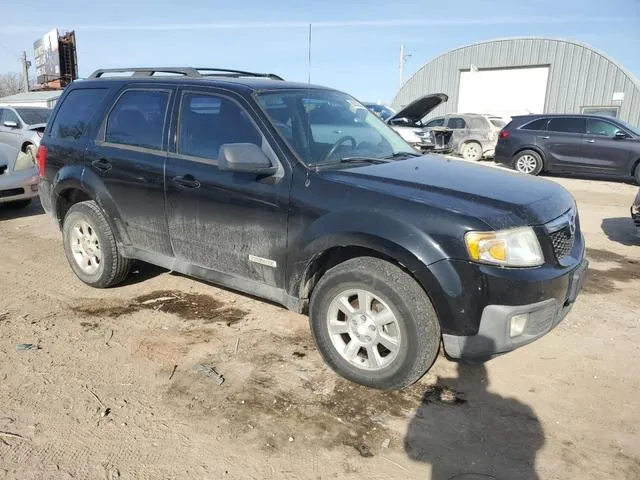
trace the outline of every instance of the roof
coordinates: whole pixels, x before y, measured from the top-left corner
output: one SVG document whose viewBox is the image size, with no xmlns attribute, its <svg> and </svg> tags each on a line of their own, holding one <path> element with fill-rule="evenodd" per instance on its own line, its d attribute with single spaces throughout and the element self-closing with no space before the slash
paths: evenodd
<svg viewBox="0 0 640 480">
<path fill-rule="evenodd" d="M 4 97 L 0 97 L 0 103 L 17 102 L 44 102 L 54 100 L 60 97 L 63 91 L 61 90 L 56 90 L 54 91 L 41 91 L 23 92 L 16 94 Z"/>
</svg>

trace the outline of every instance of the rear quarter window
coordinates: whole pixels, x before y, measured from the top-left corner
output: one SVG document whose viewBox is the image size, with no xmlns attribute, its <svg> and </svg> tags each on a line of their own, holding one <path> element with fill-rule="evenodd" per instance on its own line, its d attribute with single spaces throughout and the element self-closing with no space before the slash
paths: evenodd
<svg viewBox="0 0 640 480">
<path fill-rule="evenodd" d="M 540 119 L 538 119 L 533 121 L 526 124 L 521 127 L 522 130 L 528 130 L 545 131 L 547 128 L 548 119 L 544 118 Z"/>
<path fill-rule="evenodd" d="M 92 88 L 88 89 L 74 89 L 64 98 L 54 119 L 50 129 L 50 135 L 52 138 L 72 140 L 78 140 L 83 134 L 101 102 L 106 96 L 108 89 L 104 88 Z"/>
</svg>

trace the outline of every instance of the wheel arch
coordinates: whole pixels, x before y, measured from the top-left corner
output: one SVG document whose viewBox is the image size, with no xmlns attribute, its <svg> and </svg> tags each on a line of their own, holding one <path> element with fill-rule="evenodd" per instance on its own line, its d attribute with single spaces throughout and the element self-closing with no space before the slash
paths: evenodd
<svg viewBox="0 0 640 480">
<path fill-rule="evenodd" d="M 26 153 L 28 147 L 31 146 L 36 146 L 34 142 L 30 140 L 27 140 L 23 142 L 21 146 L 21 152 Z"/>
</svg>

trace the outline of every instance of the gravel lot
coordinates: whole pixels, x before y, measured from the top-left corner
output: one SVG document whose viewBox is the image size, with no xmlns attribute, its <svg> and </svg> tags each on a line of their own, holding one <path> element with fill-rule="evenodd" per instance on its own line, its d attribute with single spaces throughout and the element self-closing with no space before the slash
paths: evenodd
<svg viewBox="0 0 640 480">
<path fill-rule="evenodd" d="M 628 210 L 638 188 L 624 183 L 552 178 L 570 190 L 577 200 L 591 264 L 589 279 L 571 314 L 553 332 L 532 345 L 478 366 L 457 365 L 440 356 L 430 373 L 418 384 L 403 392 L 383 393 L 352 385 L 327 370 L 314 348 L 306 318 L 270 304 L 143 264 L 124 286 L 103 291 L 86 287 L 72 274 L 64 256 L 59 231 L 37 204 L 27 211 L 0 211 L 0 479 L 171 479 L 298 479 L 447 479 L 460 474 L 487 474 L 499 479 L 640 479 L 640 404 L 640 248 Z M 226 380 L 221 386 L 193 366 L 211 364 Z M 35 344 L 37 349 L 17 350 L 17 344 Z"/>
</svg>

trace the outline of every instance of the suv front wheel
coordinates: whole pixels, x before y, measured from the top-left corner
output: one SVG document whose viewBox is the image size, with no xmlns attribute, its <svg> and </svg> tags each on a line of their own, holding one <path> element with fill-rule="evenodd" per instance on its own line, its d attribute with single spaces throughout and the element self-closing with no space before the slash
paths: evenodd
<svg viewBox="0 0 640 480">
<path fill-rule="evenodd" d="M 372 257 L 359 257 L 344 262 L 326 272 L 321 278 L 313 292 L 310 305 L 310 324 L 317 347 L 325 361 L 333 370 L 349 380 L 370 387 L 386 390 L 402 388 L 413 384 L 427 372 L 436 358 L 440 346 L 441 333 L 437 316 L 428 296 L 416 281 L 399 267 L 388 262 Z"/>
<path fill-rule="evenodd" d="M 118 250 L 114 235 L 108 222 L 103 212 L 94 201 L 84 201 L 73 205 L 66 214 L 63 226 L 63 238 L 65 253 L 69 263 L 74 272 L 84 283 L 97 288 L 106 288 L 117 284 L 123 281 L 129 273 L 132 261 L 121 256 Z"/>
</svg>

